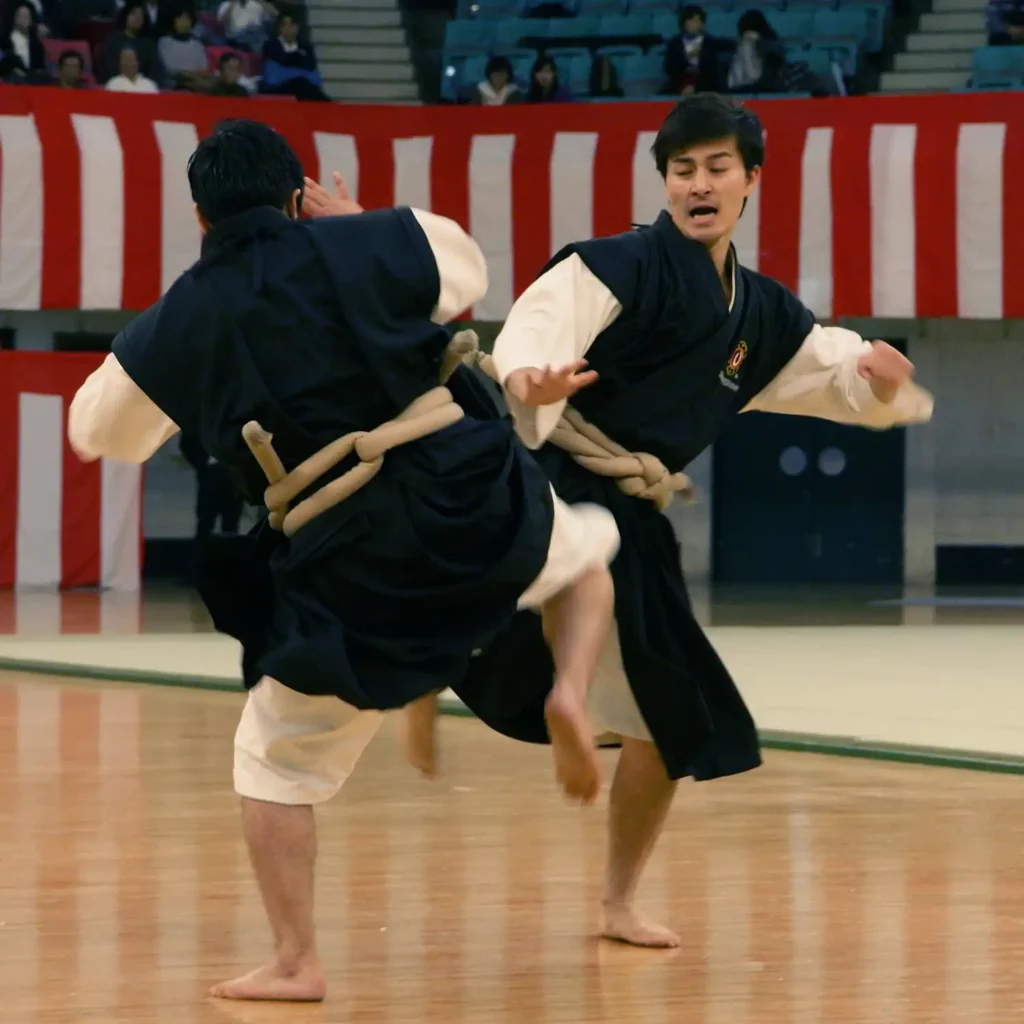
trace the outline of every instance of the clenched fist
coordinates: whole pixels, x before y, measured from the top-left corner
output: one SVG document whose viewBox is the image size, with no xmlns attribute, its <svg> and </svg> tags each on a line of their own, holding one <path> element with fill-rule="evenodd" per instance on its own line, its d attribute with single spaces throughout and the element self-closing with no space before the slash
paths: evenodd
<svg viewBox="0 0 1024 1024">
<path fill-rule="evenodd" d="M 900 387 L 914 376 L 914 367 L 911 361 L 890 345 L 881 341 L 872 341 L 871 350 L 863 354 L 858 361 L 858 373 L 870 383 L 873 393 L 878 400 L 887 404 L 894 400 Z"/>
</svg>

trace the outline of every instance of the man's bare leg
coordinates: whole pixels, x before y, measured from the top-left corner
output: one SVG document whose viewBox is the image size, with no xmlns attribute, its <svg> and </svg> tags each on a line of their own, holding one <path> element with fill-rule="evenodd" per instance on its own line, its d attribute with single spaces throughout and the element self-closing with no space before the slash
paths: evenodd
<svg viewBox="0 0 1024 1024">
<path fill-rule="evenodd" d="M 403 748 L 410 763 L 427 778 L 434 778 L 437 774 L 437 750 L 436 727 L 438 712 L 438 692 L 425 695 L 407 705 L 401 712 L 400 735 Z"/>
<path fill-rule="evenodd" d="M 603 936 L 636 945 L 652 947 L 677 947 L 680 943 L 679 936 L 665 928 L 649 921 L 635 909 L 634 900 L 640 877 L 664 825 L 677 785 L 668 775 L 655 745 L 647 741 L 623 737 L 621 754 L 611 790 L 609 810 L 609 848 L 603 911 L 604 915 Z"/>
<path fill-rule="evenodd" d="M 600 793 L 601 775 L 593 734 L 587 717 L 587 700 L 590 687 L 614 615 L 614 589 L 610 572 L 606 567 L 592 569 L 546 603 L 543 608 L 543 628 L 555 662 L 554 686 L 545 704 L 545 718 L 555 757 L 557 777 L 569 797 L 591 803 Z"/>
<path fill-rule="evenodd" d="M 243 830 L 274 938 L 275 958 L 271 963 L 239 978 L 214 986 L 210 993 L 221 998 L 299 1001 L 318 1001 L 324 999 L 326 984 L 316 947 L 313 913 L 314 870 L 317 848 L 315 822 L 312 807 L 277 804 L 242 798 Z"/>
</svg>

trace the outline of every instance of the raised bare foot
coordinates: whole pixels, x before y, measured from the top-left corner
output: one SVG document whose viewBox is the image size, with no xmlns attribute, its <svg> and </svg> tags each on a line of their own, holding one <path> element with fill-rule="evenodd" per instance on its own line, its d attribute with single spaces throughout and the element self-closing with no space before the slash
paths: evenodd
<svg viewBox="0 0 1024 1024">
<path fill-rule="evenodd" d="M 572 693 L 560 689 L 556 686 L 545 703 L 545 718 L 554 753 L 557 779 L 569 797 L 589 804 L 595 800 L 600 792 L 601 774 L 592 732 L 588 724 L 585 707 L 573 699 Z"/>
<path fill-rule="evenodd" d="M 402 711 L 401 742 L 410 763 L 427 778 L 435 778 L 437 774 L 437 755 L 436 724 L 438 713 L 438 694 L 428 694 L 406 706 Z"/>
<path fill-rule="evenodd" d="M 293 970 L 286 969 L 278 963 L 274 962 L 230 981 L 218 984 L 211 988 L 210 994 L 218 998 L 244 1000 L 263 1000 L 309 1002 L 319 1002 L 325 998 L 326 984 L 324 975 L 319 962 L 307 963 Z"/>
<path fill-rule="evenodd" d="M 631 906 L 611 906 L 605 905 L 603 913 L 604 923 L 601 937 L 633 945 L 652 948 L 677 948 L 681 943 L 680 937 L 668 929 L 646 918 Z"/>
</svg>

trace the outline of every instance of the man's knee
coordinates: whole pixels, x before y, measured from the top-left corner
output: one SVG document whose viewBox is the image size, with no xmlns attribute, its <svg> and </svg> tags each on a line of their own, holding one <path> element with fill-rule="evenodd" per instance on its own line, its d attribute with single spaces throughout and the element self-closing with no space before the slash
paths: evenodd
<svg viewBox="0 0 1024 1024">
<path fill-rule="evenodd" d="M 361 755 L 379 728 L 383 718 L 382 712 L 358 710 L 333 697 L 311 697 L 292 690 L 273 679 L 264 677 L 250 692 L 235 736 L 234 781 L 237 794 L 254 800 L 287 805 L 313 805 L 328 800 L 341 789 Z"/>
</svg>

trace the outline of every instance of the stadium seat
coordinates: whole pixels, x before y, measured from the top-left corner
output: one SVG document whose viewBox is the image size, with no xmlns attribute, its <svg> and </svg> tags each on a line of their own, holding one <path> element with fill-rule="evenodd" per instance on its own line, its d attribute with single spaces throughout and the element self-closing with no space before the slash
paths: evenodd
<svg viewBox="0 0 1024 1024">
<path fill-rule="evenodd" d="M 721 38 L 732 39 L 736 38 L 738 14 L 734 12 L 722 10 L 708 10 L 706 28 L 707 34 Z"/>
<path fill-rule="evenodd" d="M 625 14 L 628 8 L 628 0 L 581 0 L 577 15 L 590 16 L 601 16 L 609 14 Z"/>
<path fill-rule="evenodd" d="M 574 18 L 560 18 L 548 20 L 548 29 L 543 33 L 553 38 L 575 38 L 598 35 L 600 31 L 600 15 L 581 15 Z"/>
<path fill-rule="evenodd" d="M 546 19 L 528 19 L 512 18 L 503 19 L 496 23 L 494 39 L 494 47 L 505 52 L 518 46 L 519 39 L 525 36 L 548 36 L 548 23 Z"/>
<path fill-rule="evenodd" d="M 589 93 L 591 72 L 593 61 L 589 53 L 584 56 L 572 57 L 564 66 L 559 60 L 559 77 L 561 82 L 569 87 L 575 96 L 584 96 Z"/>
<path fill-rule="evenodd" d="M 582 57 L 588 60 L 590 59 L 590 51 L 584 47 L 574 47 L 567 46 L 563 47 L 554 47 L 546 49 L 544 53 L 555 61 L 561 73 L 562 66 L 567 66 L 570 61 L 578 57 Z"/>
<path fill-rule="evenodd" d="M 852 43 L 859 46 L 865 41 L 867 34 L 867 12 L 862 9 L 820 10 L 813 14 L 810 35 L 813 40 L 820 45 L 828 43 Z"/>
<path fill-rule="evenodd" d="M 770 24 L 784 42 L 805 40 L 812 36 L 814 20 L 818 15 L 809 11 L 798 11 L 789 10 L 771 13 Z"/>
<path fill-rule="evenodd" d="M 651 19 L 651 31 L 666 40 L 675 37 L 679 32 L 678 16 L 675 14 L 659 13 L 655 13 Z"/>
<path fill-rule="evenodd" d="M 973 54 L 971 82 L 972 88 L 1000 88 L 1007 87 L 1007 83 L 1021 84 L 1024 79 L 1024 48 L 1012 46 L 987 46 L 976 49 Z"/>
<path fill-rule="evenodd" d="M 496 23 L 491 21 L 471 20 L 456 20 L 448 22 L 445 32 L 444 52 L 447 57 L 466 56 L 488 52 L 493 44 Z"/>
<path fill-rule="evenodd" d="M 663 79 L 661 59 L 648 55 L 625 56 L 619 65 L 621 72 L 620 82 L 627 97 L 647 97 L 657 94 Z"/>
<path fill-rule="evenodd" d="M 601 18 L 600 27 L 601 36 L 618 35 L 642 35 L 652 33 L 652 17 L 645 14 L 631 14 L 629 15 L 608 15 Z"/>
</svg>

